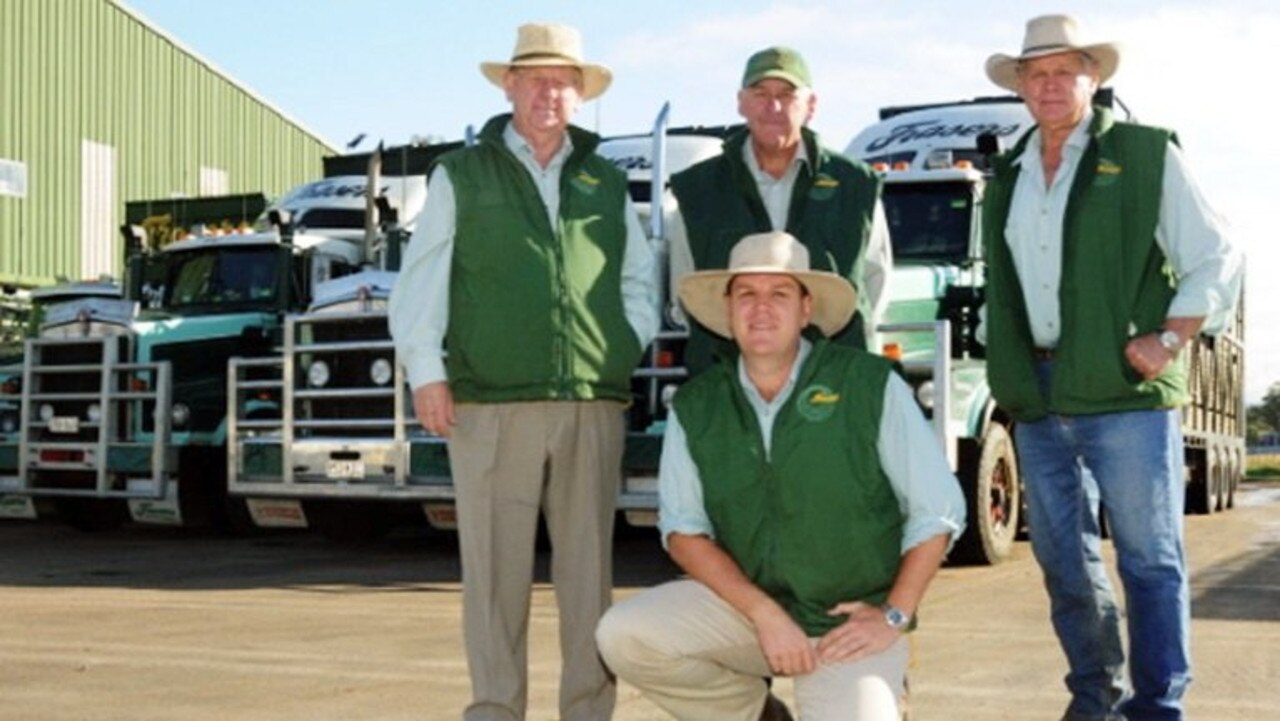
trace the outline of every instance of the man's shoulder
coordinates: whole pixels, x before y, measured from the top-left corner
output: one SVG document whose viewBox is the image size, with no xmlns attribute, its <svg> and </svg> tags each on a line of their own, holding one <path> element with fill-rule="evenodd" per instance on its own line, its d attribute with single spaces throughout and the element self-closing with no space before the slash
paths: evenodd
<svg viewBox="0 0 1280 721">
<path fill-rule="evenodd" d="M 874 182 L 879 182 L 879 176 L 870 165 L 860 160 L 849 157 L 831 148 L 824 147 L 820 150 L 816 173 L 852 178 Z"/>
<path fill-rule="evenodd" d="M 728 167 L 728 161 L 726 155 L 722 153 L 697 162 L 671 176 L 672 185 L 701 182 L 722 172 Z"/>
<path fill-rule="evenodd" d="M 492 142 L 482 140 L 473 145 L 456 148 L 441 155 L 436 161 L 436 166 L 443 167 L 452 175 L 463 165 L 478 160 L 497 149 Z"/>
<path fill-rule="evenodd" d="M 827 340 L 816 346 L 822 349 L 822 359 L 828 359 L 832 362 L 838 362 L 862 365 L 867 367 L 892 368 L 894 363 L 883 356 L 863 349 L 849 346 Z"/>
<path fill-rule="evenodd" d="M 1176 134 L 1173 130 L 1160 126 L 1143 124 L 1127 121 L 1116 121 L 1110 131 L 1123 139 L 1133 139 L 1158 145 L 1176 141 Z"/>
<path fill-rule="evenodd" d="M 714 394 L 731 386 L 726 381 L 737 382 L 737 368 L 736 361 L 718 360 L 708 368 L 696 374 L 679 386 L 672 402 L 678 406 L 688 403 L 706 399 L 709 394 Z"/>
</svg>

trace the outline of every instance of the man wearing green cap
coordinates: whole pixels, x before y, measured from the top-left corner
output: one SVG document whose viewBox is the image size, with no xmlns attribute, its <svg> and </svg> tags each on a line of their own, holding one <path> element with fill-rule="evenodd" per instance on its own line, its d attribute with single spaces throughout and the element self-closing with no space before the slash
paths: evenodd
<svg viewBox="0 0 1280 721">
<path fill-rule="evenodd" d="M 881 182 L 869 167 L 822 147 L 816 134 L 805 127 L 818 104 L 806 63 L 797 51 L 783 47 L 770 47 L 750 56 L 738 95 L 738 109 L 747 126 L 725 138 L 722 155 L 703 161 L 673 176 L 670 183 L 679 207 L 668 219 L 670 247 L 670 288 L 678 287 L 679 278 L 692 270 L 725 269 L 732 244 L 747 234 L 785 230 L 806 245 L 814 268 L 834 272 L 848 279 L 858 291 L 858 313 L 831 338 L 838 344 L 878 350 L 873 331 L 887 298 L 886 285 L 892 262 L 888 230 L 879 198 Z M 695 321 L 691 323 L 685 362 L 692 374 L 706 368 L 716 359 L 736 355 L 733 345 L 709 333 Z"/>
</svg>

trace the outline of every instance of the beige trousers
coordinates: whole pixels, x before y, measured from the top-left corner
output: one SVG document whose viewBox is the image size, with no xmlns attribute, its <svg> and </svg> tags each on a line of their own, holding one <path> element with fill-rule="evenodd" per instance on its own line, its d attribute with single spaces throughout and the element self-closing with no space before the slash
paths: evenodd
<svg viewBox="0 0 1280 721">
<path fill-rule="evenodd" d="M 559 702 L 562 721 L 605 721 L 612 716 L 616 685 L 596 652 L 593 634 L 598 620 L 610 604 L 612 584 L 611 545 L 624 435 L 623 404 L 609 401 L 458 404 L 449 451 L 456 493 L 463 582 L 463 629 L 474 699 L 463 715 L 467 721 L 517 721 L 525 717 L 527 694 L 527 636 L 538 514 L 544 513 L 552 547 L 551 575 L 558 607 L 562 669 Z"/>
<path fill-rule="evenodd" d="M 597 643 L 608 665 L 622 679 L 640 689 L 652 701 L 681 721 L 758 721 L 768 690 L 764 677 L 771 674 L 750 621 L 699 581 L 679 580 L 648 589 L 615 605 L 603 618 L 597 631 Z M 793 679 L 799 721 L 899 721 L 899 699 L 903 693 L 910 644 L 903 637 L 886 651 L 859 661 L 823 665 L 813 672 Z"/>
</svg>

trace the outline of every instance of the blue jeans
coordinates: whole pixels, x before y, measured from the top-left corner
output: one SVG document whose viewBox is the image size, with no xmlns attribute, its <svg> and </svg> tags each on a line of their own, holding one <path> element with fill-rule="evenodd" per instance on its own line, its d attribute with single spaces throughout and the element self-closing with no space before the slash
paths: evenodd
<svg viewBox="0 0 1280 721">
<path fill-rule="evenodd" d="M 1033 550 L 1044 574 L 1054 628 L 1071 668 L 1065 680 L 1072 696 L 1067 716 L 1100 717 L 1119 711 L 1130 721 L 1153 719 L 1182 719 L 1182 697 L 1190 680 L 1189 595 L 1182 540 L 1184 495 L 1182 438 L 1178 413 L 1168 409 L 1079 416 L 1053 416 L 1016 426 L 1015 439 L 1026 489 Z M 1117 602 L 1102 561 L 1096 506 L 1099 494 L 1106 512 L 1126 595 L 1132 693 L 1126 700 Z"/>
</svg>

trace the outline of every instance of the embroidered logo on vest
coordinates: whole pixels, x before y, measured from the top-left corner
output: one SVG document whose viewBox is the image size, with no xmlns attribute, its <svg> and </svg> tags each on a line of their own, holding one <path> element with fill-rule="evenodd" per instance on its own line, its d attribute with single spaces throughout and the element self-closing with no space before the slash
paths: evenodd
<svg viewBox="0 0 1280 721">
<path fill-rule="evenodd" d="M 819 422 L 829 418 L 835 413 L 835 405 L 840 401 L 840 395 L 830 388 L 822 384 L 813 384 L 799 393 L 796 402 L 796 408 L 802 417 L 812 422 Z"/>
<path fill-rule="evenodd" d="M 820 201 L 829 199 L 835 196 L 836 190 L 839 186 L 839 181 L 827 174 L 821 173 L 815 179 L 809 191 L 809 195 L 810 199 Z"/>
<path fill-rule="evenodd" d="M 1122 171 L 1122 167 L 1113 161 L 1104 158 L 1100 158 L 1096 170 L 1094 184 L 1098 186 L 1107 186 L 1115 184 Z"/>
<path fill-rule="evenodd" d="M 573 187 L 587 195 L 593 195 L 602 181 L 598 178 L 592 176 L 585 171 L 580 171 L 577 175 L 572 178 L 570 182 Z"/>
</svg>

